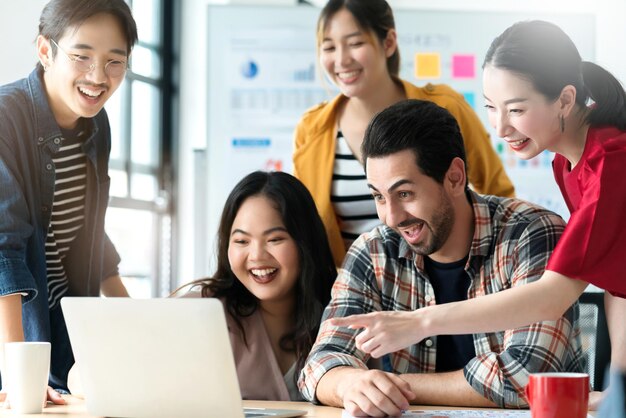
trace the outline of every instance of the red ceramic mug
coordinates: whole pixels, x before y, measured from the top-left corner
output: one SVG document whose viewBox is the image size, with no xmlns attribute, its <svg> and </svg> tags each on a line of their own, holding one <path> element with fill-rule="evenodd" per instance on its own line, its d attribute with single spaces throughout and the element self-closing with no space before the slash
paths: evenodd
<svg viewBox="0 0 626 418">
<path fill-rule="evenodd" d="M 532 418 L 587 418 L 589 393 L 590 389 L 589 384 L 589 375 L 582 373 L 534 373 L 529 376 L 529 382 L 525 389 L 526 396 L 530 406 Z"/>
</svg>

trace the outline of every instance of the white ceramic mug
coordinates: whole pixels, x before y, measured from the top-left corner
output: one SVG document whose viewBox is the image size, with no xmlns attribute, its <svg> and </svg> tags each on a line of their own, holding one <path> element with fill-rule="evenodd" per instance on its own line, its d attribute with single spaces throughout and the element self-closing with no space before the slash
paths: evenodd
<svg viewBox="0 0 626 418">
<path fill-rule="evenodd" d="M 18 413 L 27 414 L 41 413 L 47 394 L 51 347 L 49 342 L 9 342 L 4 345 L 5 365 L 5 372 L 2 376 L 11 409 Z"/>
</svg>

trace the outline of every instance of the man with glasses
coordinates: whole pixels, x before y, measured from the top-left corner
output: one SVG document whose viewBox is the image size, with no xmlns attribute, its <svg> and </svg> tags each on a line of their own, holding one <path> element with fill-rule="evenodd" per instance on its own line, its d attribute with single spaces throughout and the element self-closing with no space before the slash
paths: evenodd
<svg viewBox="0 0 626 418">
<path fill-rule="evenodd" d="M 123 81 L 130 53 L 137 40 L 137 28 L 128 5 L 122 0 L 51 0 L 42 11 L 36 44 L 39 63 L 28 77 L 0 88 L 0 359 L 4 358 L 1 344 L 8 341 L 49 341 L 52 345 L 48 398 L 55 403 L 65 403 L 56 390 L 67 391 L 67 375 L 74 361 L 60 305 L 62 296 L 128 296 L 118 274 L 119 256 L 104 230 L 104 221 L 109 192 L 108 162 L 111 145 L 111 133 L 104 105 Z"/>
<path fill-rule="evenodd" d="M 93 57 L 84 55 L 75 54 L 71 54 L 62 49 L 54 39 L 50 39 L 51 43 L 63 53 L 69 60 L 73 61 L 76 69 L 81 72 L 88 73 L 94 71 L 96 67 L 96 63 Z M 106 75 L 112 78 L 118 78 L 126 74 L 125 73 L 127 68 L 127 63 L 125 59 L 120 59 L 107 61 L 104 67 L 104 71 Z M 126 53 L 117 53 L 125 57 Z"/>
</svg>

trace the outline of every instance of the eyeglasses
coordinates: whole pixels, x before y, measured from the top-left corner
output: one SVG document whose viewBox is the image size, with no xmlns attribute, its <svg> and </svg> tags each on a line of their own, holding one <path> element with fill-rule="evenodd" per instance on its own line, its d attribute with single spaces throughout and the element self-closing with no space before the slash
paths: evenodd
<svg viewBox="0 0 626 418">
<path fill-rule="evenodd" d="M 70 54 L 60 47 L 57 42 L 50 38 L 50 40 L 58 49 L 64 53 L 71 62 L 73 62 L 75 68 L 79 71 L 84 73 L 88 73 L 92 71 L 96 68 L 96 63 L 93 57 L 75 54 Z M 106 63 L 104 67 L 104 71 L 107 76 L 114 78 L 124 75 L 127 69 L 127 65 L 126 61 L 118 60 L 111 60 Z"/>
</svg>

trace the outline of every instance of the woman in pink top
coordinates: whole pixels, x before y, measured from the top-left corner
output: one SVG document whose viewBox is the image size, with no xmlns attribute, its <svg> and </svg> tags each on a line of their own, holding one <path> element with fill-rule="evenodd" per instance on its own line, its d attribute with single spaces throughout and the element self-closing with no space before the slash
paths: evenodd
<svg viewBox="0 0 626 418">
<path fill-rule="evenodd" d="M 243 399 L 272 400 L 302 400 L 296 385 L 297 379 L 317 334 L 323 309 L 330 299 L 330 290 L 337 274 L 324 228 L 311 195 L 298 179 L 286 173 L 257 171 L 248 175 L 237 184 L 226 201 L 218 231 L 217 270 L 212 277 L 192 282 L 192 288 L 200 285 L 200 292 L 195 292 L 195 296 L 220 298 L 225 309 Z M 194 296 L 193 292 L 184 296 Z"/>
<path fill-rule="evenodd" d="M 527 21 L 516 23 L 494 40 L 485 57 L 483 81 L 486 106 L 491 124 L 520 158 L 530 159 L 547 150 L 557 153 L 553 165 L 555 177 L 571 213 L 567 227 L 556 248 L 541 279 L 521 287 L 472 300 L 429 307 L 408 313 L 378 313 L 334 320 L 335 325 L 365 328 L 357 339 L 357 346 L 377 357 L 415 343 L 430 335 L 488 332 L 512 328 L 551 318 L 556 319 L 577 300 L 589 283 L 606 290 L 605 303 L 612 348 L 612 367 L 626 372 L 626 263 L 626 121 L 626 93 L 616 78 L 599 66 L 582 60 L 572 40 L 558 26 L 542 21 Z M 601 395 L 594 393 L 591 398 L 592 407 L 596 405 Z"/>
</svg>

